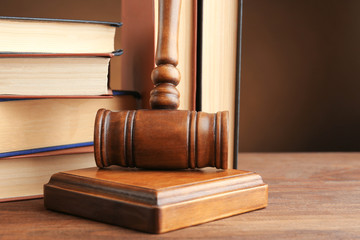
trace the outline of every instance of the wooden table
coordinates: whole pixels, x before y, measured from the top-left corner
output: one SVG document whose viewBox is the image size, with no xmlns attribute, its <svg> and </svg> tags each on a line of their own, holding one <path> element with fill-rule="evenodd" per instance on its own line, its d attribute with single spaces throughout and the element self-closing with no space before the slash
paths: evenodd
<svg viewBox="0 0 360 240">
<path fill-rule="evenodd" d="M 0 239 L 78 239 L 203 239 L 328 239 L 360 239 L 360 153 L 291 153 L 269 154 L 249 154 L 239 154 L 239 165 L 241 169 L 256 171 L 262 175 L 265 181 L 269 186 L 269 206 L 265 209 L 228 218 L 160 235 L 154 235 L 142 233 L 122 228 L 45 210 L 42 199 L 4 203 L 0 204 Z"/>
</svg>

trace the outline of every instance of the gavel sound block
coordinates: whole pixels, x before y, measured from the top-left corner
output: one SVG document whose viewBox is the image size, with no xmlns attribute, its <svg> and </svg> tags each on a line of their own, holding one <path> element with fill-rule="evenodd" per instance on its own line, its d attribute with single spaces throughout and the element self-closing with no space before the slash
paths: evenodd
<svg viewBox="0 0 360 240">
<path fill-rule="evenodd" d="M 227 153 L 228 115 L 225 111 L 213 114 L 189 111 L 178 111 L 179 96 L 176 86 L 181 78 L 176 68 L 177 60 L 177 30 L 180 5 L 180 0 L 159 0 L 159 36 L 156 58 L 157 67 L 153 72 L 152 77 L 155 87 L 152 91 L 150 101 L 152 108 L 157 110 L 147 110 L 112 112 L 104 109 L 99 110 L 96 118 L 94 143 L 96 164 L 99 168 L 81 169 L 54 174 L 44 188 L 44 203 L 46 208 L 150 233 L 162 233 L 265 207 L 267 203 L 268 189 L 259 175 L 251 172 L 227 169 Z"/>
</svg>

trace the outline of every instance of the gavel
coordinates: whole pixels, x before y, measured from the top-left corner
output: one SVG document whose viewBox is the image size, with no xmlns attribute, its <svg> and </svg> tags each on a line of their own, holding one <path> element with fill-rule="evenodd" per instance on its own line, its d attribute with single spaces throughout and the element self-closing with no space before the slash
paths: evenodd
<svg viewBox="0 0 360 240">
<path fill-rule="evenodd" d="M 133 167 L 149 169 L 192 169 L 206 167 L 214 167 L 227 170 L 228 164 L 228 111 L 210 113 L 182 110 L 178 110 L 180 93 L 176 88 L 180 81 L 180 73 L 176 67 L 178 63 L 178 35 L 181 0 L 159 0 L 159 24 L 157 48 L 155 62 L 157 66 L 152 72 L 151 77 L 154 87 L 150 94 L 150 102 L 151 110 L 112 111 L 103 109 L 98 110 L 95 121 L 94 142 L 95 161 L 98 167 L 102 168 L 114 165 L 125 167 Z"/>
</svg>

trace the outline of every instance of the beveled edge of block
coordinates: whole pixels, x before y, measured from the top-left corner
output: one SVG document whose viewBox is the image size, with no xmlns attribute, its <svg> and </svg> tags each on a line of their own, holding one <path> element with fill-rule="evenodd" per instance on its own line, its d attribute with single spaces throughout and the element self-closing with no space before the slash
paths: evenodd
<svg viewBox="0 0 360 240">
<path fill-rule="evenodd" d="M 53 175 L 50 179 L 49 183 L 45 184 L 43 188 L 50 187 L 56 187 L 56 188 L 79 192 L 86 194 L 95 195 L 100 195 L 104 197 L 112 198 L 120 200 L 129 200 L 140 203 L 151 205 L 156 205 L 156 192 L 149 189 L 141 188 L 135 186 L 131 186 L 123 184 L 115 183 L 108 181 L 100 180 L 69 174 L 65 172 L 60 172 Z"/>
<path fill-rule="evenodd" d="M 121 200 L 121 199 L 144 204 L 161 207 L 166 205 L 195 199 L 221 193 L 258 186 L 264 184 L 264 183 L 260 175 L 252 172 L 237 170 L 223 170 L 236 173 L 228 176 L 215 177 L 209 180 L 197 181 L 190 183 L 171 186 L 158 189 L 153 189 L 134 185 L 124 184 L 114 181 L 86 177 L 70 173 L 73 171 L 61 172 L 52 175 L 50 182 L 44 186 L 55 186 L 59 188 L 67 189 L 92 194 L 101 195 Z M 188 173 L 190 178 L 192 173 L 197 173 L 193 171 L 189 171 Z"/>
<path fill-rule="evenodd" d="M 246 188 L 212 195 L 205 197 L 168 205 L 166 207 L 158 209 L 159 220 L 155 233 L 165 233 L 183 228 L 218 220 L 240 214 L 266 208 L 268 204 L 268 184 L 262 184 L 260 185 Z"/>
<path fill-rule="evenodd" d="M 255 173 L 235 170 L 241 173 L 234 177 L 219 179 L 202 183 L 188 184 L 180 188 L 176 186 L 154 191 L 147 189 L 124 185 L 118 190 L 119 184 L 112 184 L 107 181 L 99 181 L 62 172 L 54 174 L 48 184 L 44 184 L 44 204 L 47 209 L 62 212 L 128 228 L 150 233 L 163 233 L 247 212 L 267 207 L 268 195 L 268 185 L 263 182 L 261 176 Z M 224 189 L 221 191 L 214 191 L 210 189 L 212 184 L 213 189 Z M 237 183 L 238 188 L 232 186 L 233 181 Z M 203 194 L 195 194 L 196 189 Z M 157 204 L 159 194 L 161 204 Z M 181 196 L 191 195 L 187 199 Z M 222 181 L 227 184 L 219 183 Z"/>
</svg>

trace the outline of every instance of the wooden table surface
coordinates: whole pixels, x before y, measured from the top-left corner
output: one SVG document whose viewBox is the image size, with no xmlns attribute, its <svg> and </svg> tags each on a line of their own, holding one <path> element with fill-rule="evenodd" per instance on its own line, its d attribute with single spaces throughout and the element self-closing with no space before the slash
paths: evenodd
<svg viewBox="0 0 360 240">
<path fill-rule="evenodd" d="M 269 184 L 269 206 L 264 209 L 208 223 L 160 235 L 152 235 L 92 221 L 72 216 L 45 210 L 42 199 L 4 203 L 0 204 L 0 239 L 78 239 L 200 239 L 318 239 L 360 239 L 360 153 L 290 153 L 268 154 L 249 154 L 239 154 L 239 165 L 241 169 L 255 171 L 261 174 L 265 182 Z"/>
</svg>

